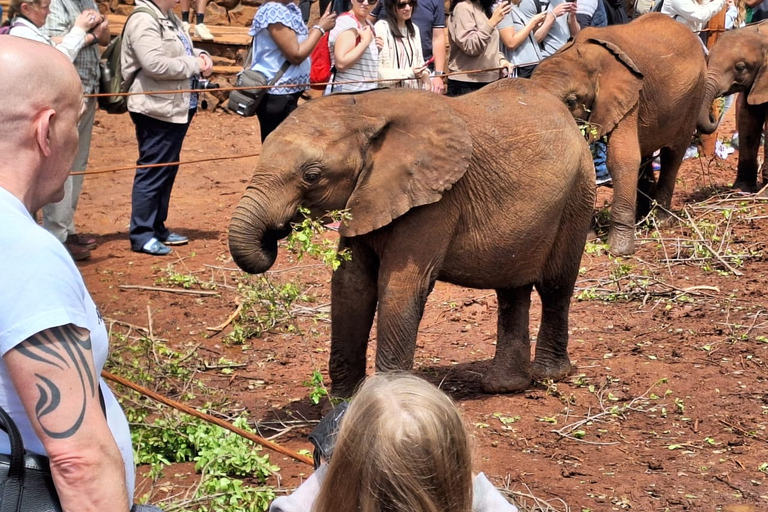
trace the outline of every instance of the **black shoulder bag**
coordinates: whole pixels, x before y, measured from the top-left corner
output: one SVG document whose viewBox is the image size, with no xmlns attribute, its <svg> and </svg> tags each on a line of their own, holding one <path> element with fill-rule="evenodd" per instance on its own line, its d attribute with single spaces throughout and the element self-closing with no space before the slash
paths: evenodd
<svg viewBox="0 0 768 512">
<path fill-rule="evenodd" d="M 290 66 L 290 62 L 286 60 L 270 82 L 262 72 L 251 69 L 253 65 L 253 52 L 254 40 L 252 40 L 249 51 L 245 59 L 246 67 L 237 75 L 235 87 L 257 87 L 272 86 L 280 79 Z M 258 89 L 251 89 L 235 90 L 230 92 L 228 103 L 228 108 L 238 114 L 244 117 L 249 117 L 254 115 L 258 106 L 267 90 L 266 88 L 260 88 Z"/>
<path fill-rule="evenodd" d="M 50 471 L 49 459 L 44 456 L 25 452 L 22 439 L 16 424 L 4 409 L 0 406 L 0 426 L 9 436 L 11 451 L 10 455 L 0 454 L 0 512 L 61 512 L 62 510 Z"/>
</svg>

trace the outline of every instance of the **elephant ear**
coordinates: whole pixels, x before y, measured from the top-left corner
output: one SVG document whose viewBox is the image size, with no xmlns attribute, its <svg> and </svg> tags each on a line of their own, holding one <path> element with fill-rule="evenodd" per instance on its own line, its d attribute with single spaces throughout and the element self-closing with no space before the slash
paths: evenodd
<svg viewBox="0 0 768 512">
<path fill-rule="evenodd" d="M 597 131 L 595 138 L 598 139 L 612 131 L 616 126 L 638 102 L 643 83 L 643 75 L 628 55 L 618 46 L 612 42 L 591 37 L 588 42 L 600 46 L 609 52 L 612 58 L 606 60 L 600 68 L 596 86 L 596 97 L 589 120 L 591 124 L 596 125 Z"/>
<path fill-rule="evenodd" d="M 747 97 L 747 103 L 750 105 L 759 105 L 768 102 L 768 55 L 766 55 L 749 91 Z"/>
<path fill-rule="evenodd" d="M 469 165 L 472 152 L 472 140 L 465 122 L 449 104 L 450 100 L 426 92 L 398 90 L 369 93 L 355 98 L 360 114 L 367 117 L 374 129 L 362 135 L 367 146 L 364 167 L 346 204 L 352 218 L 339 228 L 340 234 L 347 237 L 365 234 L 384 226 L 413 208 L 439 201 L 444 193 L 463 176 Z"/>
</svg>

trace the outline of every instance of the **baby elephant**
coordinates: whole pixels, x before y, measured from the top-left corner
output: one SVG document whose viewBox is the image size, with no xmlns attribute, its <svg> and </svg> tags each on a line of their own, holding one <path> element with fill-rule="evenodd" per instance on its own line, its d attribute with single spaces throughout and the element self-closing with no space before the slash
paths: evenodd
<svg viewBox="0 0 768 512">
<path fill-rule="evenodd" d="M 335 95 L 312 101 L 300 107 L 266 139 L 258 167 L 230 222 L 229 243 L 234 262 L 249 273 L 266 272 L 276 260 L 278 239 L 287 235 L 299 207 L 306 207 L 317 217 L 330 210 L 349 209 L 352 219 L 340 227 L 340 249 L 349 248 L 353 257 L 334 272 L 332 280 L 332 334 L 329 372 L 332 396 L 349 397 L 365 375 L 369 333 L 378 307 L 376 370 L 411 370 L 417 334 L 427 298 L 437 280 L 473 288 L 495 289 L 498 297 L 498 338 L 495 359 L 481 383 L 487 392 L 508 392 L 525 389 L 533 377 L 559 379 L 570 373 L 567 350 L 569 306 L 594 205 L 594 172 L 590 150 L 566 107 L 541 88 L 525 80 L 505 80 L 460 98 L 448 98 L 416 90 L 385 90 L 356 95 Z M 535 285 L 542 302 L 541 323 L 533 366 L 530 360 L 529 331 L 530 294 Z"/>
</svg>

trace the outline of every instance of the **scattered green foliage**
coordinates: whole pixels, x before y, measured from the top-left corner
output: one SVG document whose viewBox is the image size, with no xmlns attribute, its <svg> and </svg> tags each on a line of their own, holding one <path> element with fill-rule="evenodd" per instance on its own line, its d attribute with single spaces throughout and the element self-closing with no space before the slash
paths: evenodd
<svg viewBox="0 0 768 512">
<path fill-rule="evenodd" d="M 328 392 L 323 382 L 323 377 L 319 370 L 315 369 L 312 374 L 309 380 L 303 382 L 303 385 L 309 388 L 309 396 L 310 400 L 313 404 L 317 405 L 324 396 L 328 396 Z"/>
<path fill-rule="evenodd" d="M 293 230 L 287 240 L 288 250 L 295 254 L 299 261 L 306 255 L 320 259 L 324 264 L 335 271 L 343 261 L 350 261 L 351 253 L 346 249 L 337 252 L 337 243 L 324 237 L 327 230 L 323 221 L 345 223 L 352 219 L 348 210 L 330 212 L 325 216 L 319 219 L 310 218 L 310 211 L 302 207 L 298 211 L 305 219 L 301 222 L 293 225 Z"/>
</svg>

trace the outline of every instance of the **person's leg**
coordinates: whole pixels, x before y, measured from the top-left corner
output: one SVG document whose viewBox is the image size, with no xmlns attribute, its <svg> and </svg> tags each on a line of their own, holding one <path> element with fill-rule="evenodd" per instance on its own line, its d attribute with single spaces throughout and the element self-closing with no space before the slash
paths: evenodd
<svg viewBox="0 0 768 512">
<path fill-rule="evenodd" d="M 279 126 L 297 107 L 299 97 L 301 93 L 293 93 L 295 94 L 277 95 L 265 94 L 257 108 L 256 113 L 260 126 L 261 138 L 262 144 L 267 136 Z"/>
<path fill-rule="evenodd" d="M 214 39 L 214 37 L 210 31 L 204 23 L 205 12 L 208 0 L 197 0 L 196 5 L 196 15 L 195 34 L 202 39 L 209 41 Z"/>
<path fill-rule="evenodd" d="M 130 240 L 132 250 L 139 251 L 155 237 L 154 227 L 158 216 L 162 194 L 167 190 L 166 181 L 176 175 L 177 166 L 163 166 L 151 168 L 138 168 L 135 175 L 131 198 L 132 206 L 130 226 Z M 137 113 L 129 113 L 135 125 L 136 135 L 139 147 L 138 165 L 165 163 L 177 161 L 184 134 L 186 133 L 186 125 L 180 125 L 157 120 Z"/>
<path fill-rule="evenodd" d="M 75 259 L 85 259 L 90 256 L 88 248 L 92 241 L 88 241 L 81 247 L 75 234 L 74 215 L 84 179 L 84 175 L 76 175 L 68 178 L 64 186 L 64 197 L 60 202 L 48 204 L 43 207 L 43 227 L 50 232 L 65 245 Z M 96 103 L 95 98 L 89 98 L 85 100 L 85 107 L 83 115 L 78 124 L 79 138 L 78 149 L 72 169 L 73 172 L 84 172 L 86 168 L 90 149 L 91 136 L 94 120 Z"/>
<path fill-rule="evenodd" d="M 164 184 L 159 192 L 159 200 L 157 212 L 153 226 L 155 238 L 162 242 L 166 241 L 171 233 L 165 226 L 165 222 L 168 216 L 170 200 L 172 190 L 178 170 L 178 165 L 174 166 L 169 166 Z M 182 125 L 174 125 L 178 127 L 174 132 L 172 138 L 178 142 L 178 146 L 174 148 L 174 155 L 169 155 L 169 162 L 174 161 L 179 161 L 183 142 L 195 111 L 191 110 L 186 124 Z"/>
<path fill-rule="evenodd" d="M 182 22 L 189 24 L 190 5 L 190 0 L 180 0 L 180 5 L 182 18 Z"/>
</svg>

